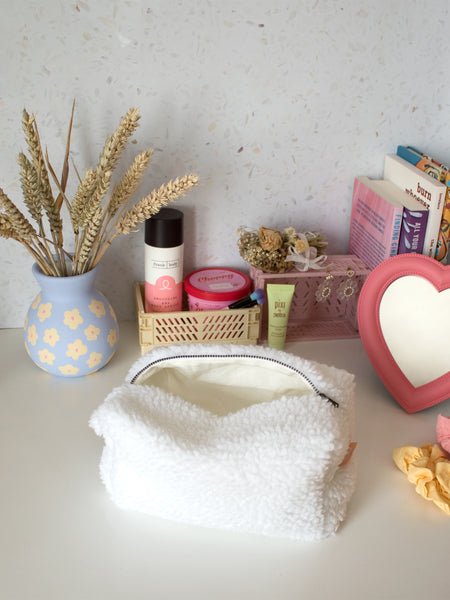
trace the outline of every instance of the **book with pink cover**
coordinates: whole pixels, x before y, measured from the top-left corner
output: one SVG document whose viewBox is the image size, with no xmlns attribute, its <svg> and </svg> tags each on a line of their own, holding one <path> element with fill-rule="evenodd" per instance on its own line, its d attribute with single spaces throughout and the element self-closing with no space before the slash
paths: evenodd
<svg viewBox="0 0 450 600">
<path fill-rule="evenodd" d="M 385 260 L 400 253 L 421 253 L 428 220 L 428 210 L 392 183 L 384 180 L 375 180 L 362 176 L 355 179 L 353 193 L 349 243 L 349 253 L 355 254 L 365 263 L 368 268 L 372 269 Z"/>
<path fill-rule="evenodd" d="M 428 209 L 429 213 L 424 245 L 422 253 L 435 259 L 438 239 L 441 227 L 441 223 L 446 194 L 446 185 L 438 181 L 434 178 L 426 173 L 421 171 L 413 165 L 399 156 L 393 155 L 387 155 L 385 159 L 384 178 L 390 181 L 419 201 Z"/>
</svg>

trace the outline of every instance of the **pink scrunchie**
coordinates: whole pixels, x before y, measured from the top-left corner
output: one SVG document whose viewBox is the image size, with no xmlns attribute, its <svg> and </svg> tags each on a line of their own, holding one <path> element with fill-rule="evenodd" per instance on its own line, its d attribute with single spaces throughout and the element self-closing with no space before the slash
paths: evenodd
<svg viewBox="0 0 450 600">
<path fill-rule="evenodd" d="M 437 440 L 439 444 L 446 452 L 450 453 L 450 418 L 439 414 L 438 416 L 436 428 Z"/>
</svg>

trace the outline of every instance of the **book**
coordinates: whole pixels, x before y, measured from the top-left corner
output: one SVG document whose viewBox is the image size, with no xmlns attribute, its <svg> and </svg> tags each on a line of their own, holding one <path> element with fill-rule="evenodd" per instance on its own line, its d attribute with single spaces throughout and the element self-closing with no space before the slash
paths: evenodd
<svg viewBox="0 0 450 600">
<path fill-rule="evenodd" d="M 400 189 L 394 183 L 384 180 L 375 180 L 365 176 L 359 176 L 354 181 L 350 222 L 349 253 L 357 255 L 366 265 L 371 270 L 383 261 L 399 253 L 416 252 L 421 253 L 426 233 L 428 217 L 428 210 L 422 204 Z"/>
<path fill-rule="evenodd" d="M 415 166 L 435 179 L 441 182 L 441 176 L 442 166 L 440 165 L 429 156 L 425 155 L 418 150 L 410 146 L 403 146 L 399 145 L 397 148 L 397 155 Z"/>
<path fill-rule="evenodd" d="M 441 219 L 440 230 L 438 238 L 435 257 L 437 260 L 446 264 L 448 260 L 450 229 L 450 173 L 448 167 L 440 163 L 431 157 L 410 146 L 403 146 L 399 145 L 397 149 L 397 155 L 408 161 L 420 170 L 425 172 L 446 185 L 446 194 Z"/>
<path fill-rule="evenodd" d="M 397 155 L 387 155 L 385 158 L 384 173 L 384 179 L 390 181 L 420 202 L 427 208 L 429 212 L 424 244 L 422 253 L 435 258 L 436 251 L 446 193 L 446 187 L 445 185 L 426 173 L 421 171 L 408 161 Z"/>
</svg>

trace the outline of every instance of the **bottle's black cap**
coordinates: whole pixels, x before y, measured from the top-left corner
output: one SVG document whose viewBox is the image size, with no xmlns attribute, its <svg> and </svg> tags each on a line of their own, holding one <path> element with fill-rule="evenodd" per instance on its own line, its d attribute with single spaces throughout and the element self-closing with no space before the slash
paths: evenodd
<svg viewBox="0 0 450 600">
<path fill-rule="evenodd" d="M 163 248 L 176 247 L 183 244 L 183 213 L 178 209 L 163 207 L 157 213 L 145 221 L 145 243 L 151 246 Z"/>
</svg>

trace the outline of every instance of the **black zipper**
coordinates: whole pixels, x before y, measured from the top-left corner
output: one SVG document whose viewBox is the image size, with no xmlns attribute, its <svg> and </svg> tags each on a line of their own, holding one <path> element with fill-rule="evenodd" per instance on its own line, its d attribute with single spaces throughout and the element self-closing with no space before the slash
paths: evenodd
<svg viewBox="0 0 450 600">
<path fill-rule="evenodd" d="M 260 356 L 256 355 L 242 354 L 223 355 L 221 354 L 195 354 L 193 355 L 179 355 L 157 359 L 139 370 L 132 378 L 130 382 L 131 384 L 135 383 L 137 378 L 150 367 L 167 361 L 171 361 L 175 359 L 196 358 L 200 359 L 207 358 L 211 359 L 216 358 L 250 358 L 267 361 L 284 367 L 298 374 L 308 383 L 315 394 L 331 403 L 334 407 L 338 408 L 340 404 L 319 390 L 309 377 L 299 370 L 292 366 L 270 357 Z"/>
</svg>

